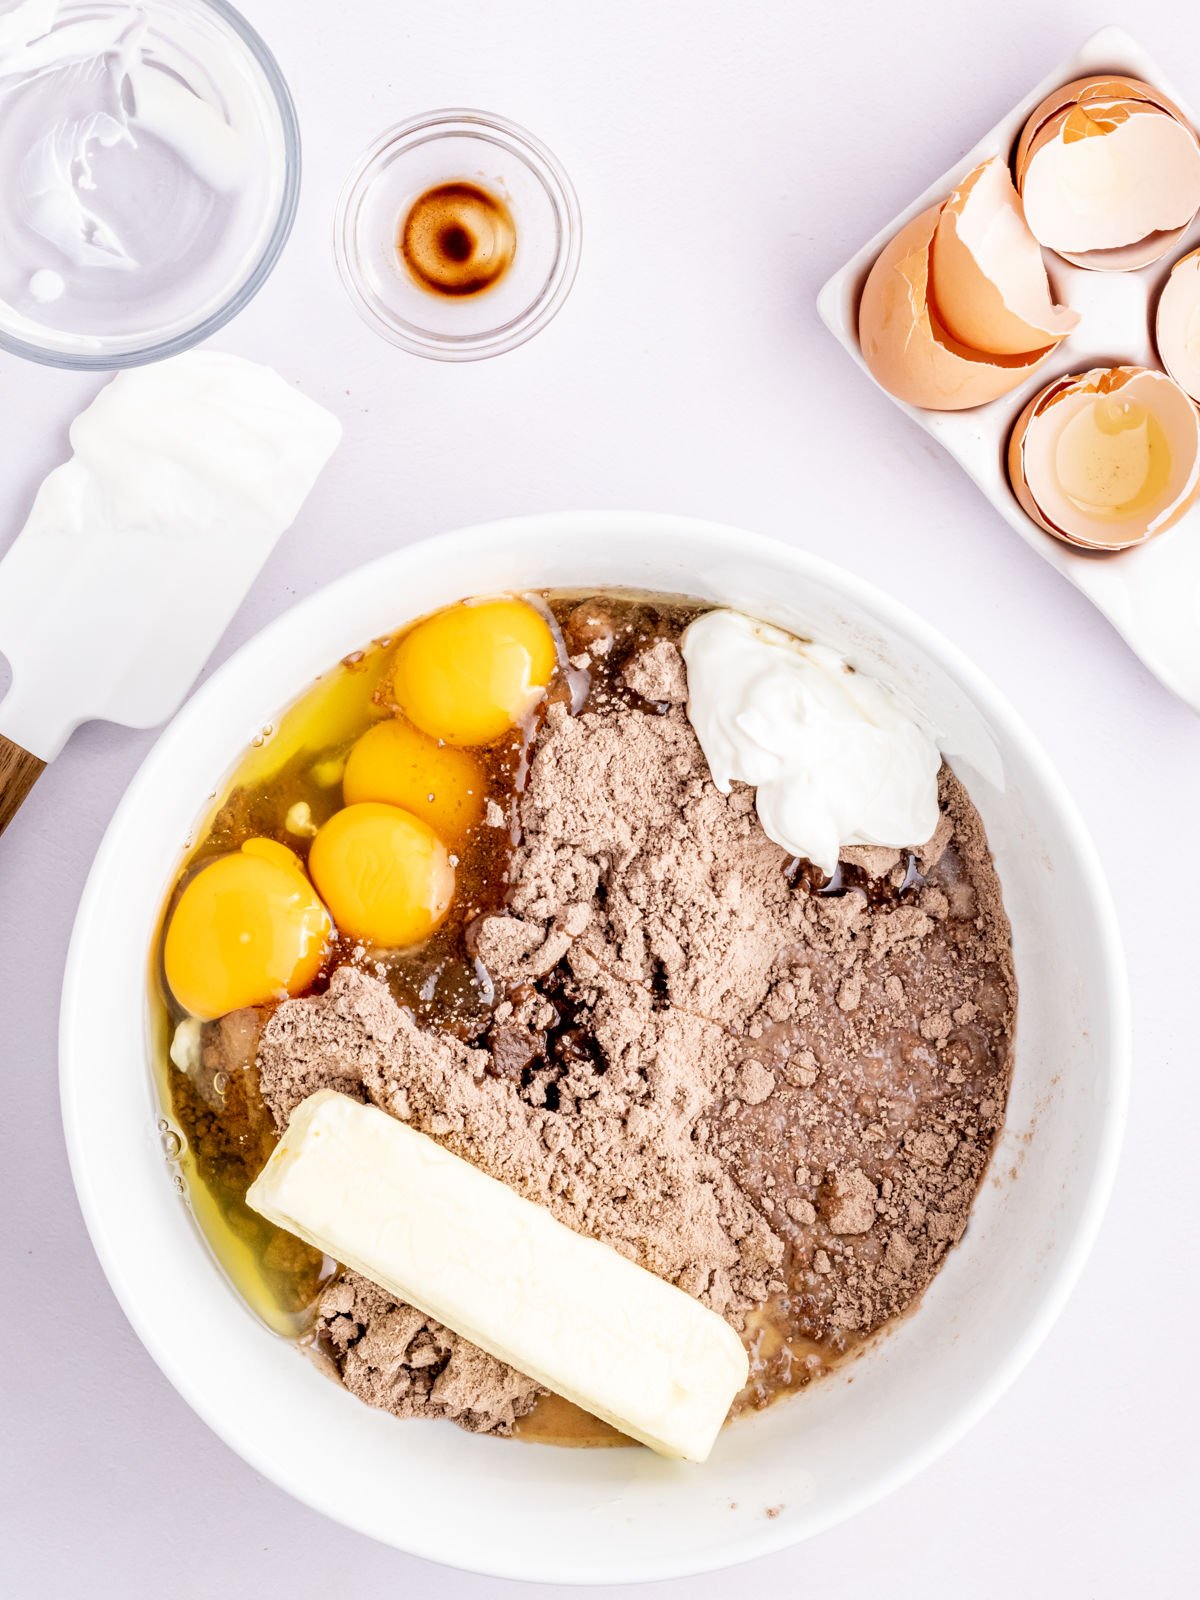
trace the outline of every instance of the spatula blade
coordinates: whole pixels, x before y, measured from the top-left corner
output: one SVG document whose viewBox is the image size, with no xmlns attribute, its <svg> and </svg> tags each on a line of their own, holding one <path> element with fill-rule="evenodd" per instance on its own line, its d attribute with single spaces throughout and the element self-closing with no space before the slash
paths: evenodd
<svg viewBox="0 0 1200 1600">
<path fill-rule="evenodd" d="M 184 698 L 285 528 L 290 525 L 341 435 L 337 419 L 265 368 L 211 352 L 194 352 L 117 378 L 71 428 L 75 457 L 46 478 L 26 525 L 0 564 L 0 649 L 12 665 L 13 686 L 0 707 L 0 732 L 49 761 L 75 726 L 93 717 L 144 728 L 164 721 Z M 150 496 L 112 485 L 112 461 L 97 460 L 96 411 L 129 400 L 115 391 L 140 382 L 132 422 L 119 442 L 123 470 L 154 475 Z M 194 379 L 204 391 L 198 415 L 167 417 L 162 413 Z M 176 434 L 207 420 L 206 439 L 178 450 Z M 233 460 L 237 489 L 227 493 L 219 478 Z M 171 498 L 178 497 L 178 538 L 171 527 Z M 141 414 L 146 405 L 157 407 L 152 421 Z"/>
</svg>

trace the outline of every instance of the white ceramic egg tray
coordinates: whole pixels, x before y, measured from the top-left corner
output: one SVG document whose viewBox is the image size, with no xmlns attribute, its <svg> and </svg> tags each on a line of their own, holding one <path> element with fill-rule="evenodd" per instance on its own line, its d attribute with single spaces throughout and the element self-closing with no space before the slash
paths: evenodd
<svg viewBox="0 0 1200 1600">
<path fill-rule="evenodd" d="M 1005 460 L 1009 432 L 1029 398 L 1059 375 L 1117 363 L 1159 367 L 1152 324 L 1158 296 L 1173 263 L 1200 243 L 1199 221 L 1164 259 L 1134 273 L 1100 273 L 1077 268 L 1046 251 L 1044 256 L 1056 299 L 1081 313 L 1080 325 L 1030 377 L 1008 394 L 984 406 L 961 412 L 935 412 L 894 401 L 948 450 L 1023 540 L 1091 599 L 1157 677 L 1196 710 L 1200 710 L 1200 502 L 1172 529 L 1146 544 L 1114 555 L 1077 552 L 1043 531 L 1023 512 L 1008 483 Z M 820 290 L 817 309 L 826 324 L 866 373 L 857 337 L 857 308 L 869 270 L 884 245 L 914 216 L 949 194 L 972 168 L 994 154 L 1009 160 L 1020 131 L 1036 105 L 1055 88 L 1078 77 L 1109 72 L 1139 78 L 1164 91 L 1195 125 L 1194 111 L 1157 64 L 1124 30 L 1109 26 L 1091 37 L 1079 52 L 1047 76 L 961 159 L 861 248 Z"/>
</svg>

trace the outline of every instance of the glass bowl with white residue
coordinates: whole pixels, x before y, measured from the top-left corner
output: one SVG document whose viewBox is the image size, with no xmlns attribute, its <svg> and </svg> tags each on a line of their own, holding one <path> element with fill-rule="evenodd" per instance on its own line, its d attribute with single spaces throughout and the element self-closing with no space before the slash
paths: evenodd
<svg viewBox="0 0 1200 1600">
<path fill-rule="evenodd" d="M 109 370 L 170 356 L 210 335 L 247 304 L 271 272 L 292 227 L 299 191 L 300 153 L 296 112 L 278 67 L 262 40 L 224 0 L 20 0 L 0 14 L 0 349 L 59 367 Z"/>
</svg>

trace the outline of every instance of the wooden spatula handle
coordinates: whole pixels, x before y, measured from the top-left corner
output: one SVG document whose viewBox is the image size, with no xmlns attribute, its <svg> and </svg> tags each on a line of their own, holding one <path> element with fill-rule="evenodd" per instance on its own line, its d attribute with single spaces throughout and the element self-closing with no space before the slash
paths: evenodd
<svg viewBox="0 0 1200 1600">
<path fill-rule="evenodd" d="M 45 768 L 46 763 L 19 745 L 0 734 L 0 835 L 5 830 Z"/>
</svg>

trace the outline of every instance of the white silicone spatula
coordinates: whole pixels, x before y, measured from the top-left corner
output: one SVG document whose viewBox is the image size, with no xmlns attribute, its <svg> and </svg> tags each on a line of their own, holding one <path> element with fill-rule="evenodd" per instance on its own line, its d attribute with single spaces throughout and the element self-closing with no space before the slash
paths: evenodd
<svg viewBox="0 0 1200 1600">
<path fill-rule="evenodd" d="M 144 729 L 164 721 L 180 704 L 282 532 L 291 524 L 341 436 L 339 421 L 268 368 L 217 352 L 195 351 L 117 376 L 69 430 L 74 455 L 44 480 L 24 527 L 0 563 L 0 650 L 12 666 L 12 686 L 0 706 L 0 833 L 76 725 L 97 718 Z"/>
</svg>

